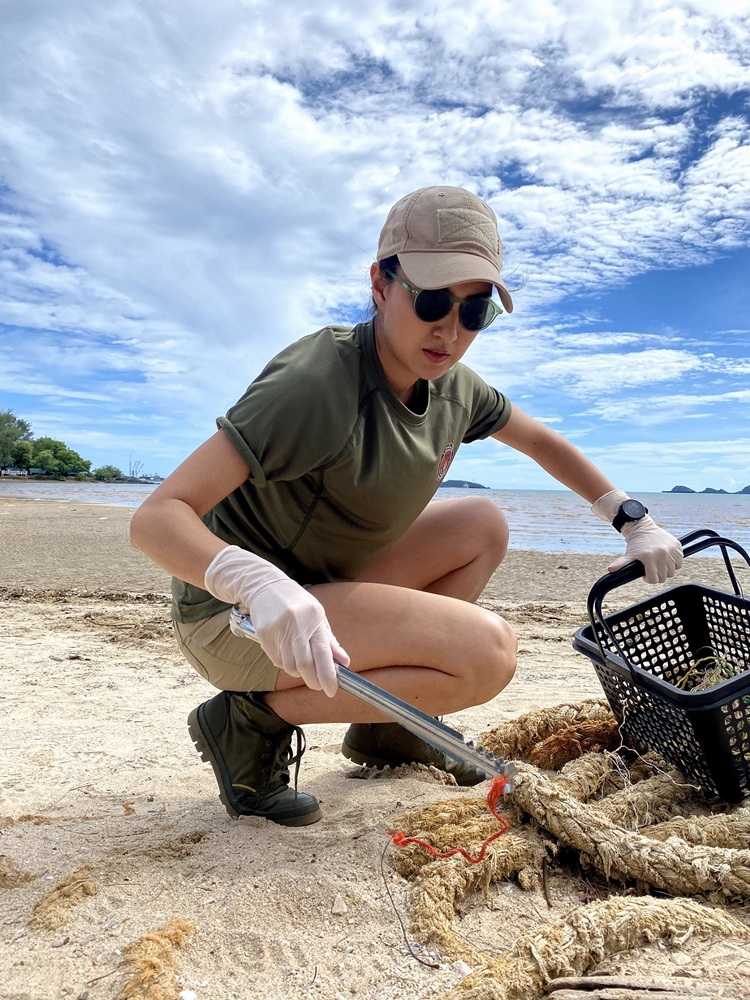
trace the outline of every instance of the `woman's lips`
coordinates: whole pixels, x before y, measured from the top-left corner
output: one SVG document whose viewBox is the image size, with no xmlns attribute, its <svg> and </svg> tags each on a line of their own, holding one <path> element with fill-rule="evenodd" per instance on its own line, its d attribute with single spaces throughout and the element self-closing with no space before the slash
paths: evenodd
<svg viewBox="0 0 750 1000">
<path fill-rule="evenodd" d="M 424 354 L 432 363 L 439 364 L 448 359 L 450 355 L 446 352 L 435 351 L 427 349 L 423 349 Z"/>
</svg>

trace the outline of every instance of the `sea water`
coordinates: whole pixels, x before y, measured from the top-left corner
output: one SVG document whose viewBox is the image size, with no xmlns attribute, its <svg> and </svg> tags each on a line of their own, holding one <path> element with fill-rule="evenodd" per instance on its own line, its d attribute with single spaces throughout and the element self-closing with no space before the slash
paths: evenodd
<svg viewBox="0 0 750 1000">
<path fill-rule="evenodd" d="M 505 513 L 510 529 L 510 547 L 544 551 L 599 552 L 618 552 L 623 546 L 611 527 L 591 514 L 589 504 L 569 490 L 474 490 L 445 488 L 438 491 L 436 501 L 468 495 L 489 497 Z M 699 528 L 709 528 L 737 541 L 746 548 L 750 548 L 750 495 L 678 494 L 634 491 L 632 495 L 644 503 L 658 523 L 679 537 Z M 716 549 L 707 554 L 718 554 Z"/>
<path fill-rule="evenodd" d="M 72 501 L 83 503 L 98 503 L 137 507 L 157 488 L 155 484 L 93 482 L 55 481 L 44 482 L 33 480 L 27 480 L 23 477 L 2 477 L 0 481 L 0 503 L 4 497 L 26 499 Z"/>
<path fill-rule="evenodd" d="M 456 489 L 440 488 L 433 502 L 480 496 L 491 500 L 506 514 L 510 528 L 510 544 L 512 548 L 546 551 L 599 552 L 617 552 L 623 547 L 611 528 L 591 514 L 587 503 L 569 490 L 526 490 Z M 658 522 L 679 537 L 698 528 L 710 528 L 750 549 L 750 495 L 646 493 L 637 491 L 633 494 L 644 503 Z M 150 484 L 45 482 L 1 478 L 0 483 L 0 503 L 4 497 L 109 504 L 136 507 L 157 487 Z"/>
</svg>

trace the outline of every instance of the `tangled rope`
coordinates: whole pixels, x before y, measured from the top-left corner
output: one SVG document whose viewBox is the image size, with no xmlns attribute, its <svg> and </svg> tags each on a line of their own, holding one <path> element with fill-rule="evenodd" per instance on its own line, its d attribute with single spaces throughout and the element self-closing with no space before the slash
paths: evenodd
<svg viewBox="0 0 750 1000">
<path fill-rule="evenodd" d="M 580 803 L 532 765 L 519 762 L 515 788 L 511 795 L 512 801 L 558 839 L 559 844 L 581 851 L 604 875 L 625 881 L 636 880 L 666 891 L 676 896 L 715 893 L 728 900 L 750 899 L 750 850 L 688 843 L 674 834 L 663 841 L 648 837 L 614 821 L 607 814 L 606 800 L 600 803 Z M 668 775 L 659 775 L 659 782 L 669 779 L 677 797 L 683 796 L 690 787 Z"/>
<path fill-rule="evenodd" d="M 523 889 L 538 888 L 546 861 L 562 847 L 578 851 L 584 864 L 622 882 L 652 886 L 678 896 L 707 895 L 716 902 L 750 899 L 750 808 L 728 806 L 725 812 L 709 815 L 699 791 L 652 753 L 644 756 L 607 751 L 586 753 L 564 764 L 556 776 L 545 773 L 531 763 L 518 761 L 514 789 L 505 799 L 504 818 L 497 815 L 497 798 L 488 812 L 483 799 L 463 797 L 436 803 L 403 815 L 394 843 L 401 848 L 393 857 L 393 869 L 411 881 L 412 931 L 419 940 L 435 943 L 444 954 L 484 967 L 460 987 L 462 1000 L 512 999 L 538 996 L 546 974 L 530 983 L 527 974 L 546 946 L 531 934 L 524 959 L 516 947 L 518 980 L 504 961 L 491 958 L 453 930 L 454 914 L 467 897 L 497 881 L 515 878 Z M 627 942 L 641 934 L 653 941 L 685 922 L 697 931 L 748 934 L 726 915 L 685 899 L 661 900 L 612 898 L 604 904 L 592 904 L 564 919 L 563 939 L 591 931 L 580 960 L 544 962 L 544 969 L 562 976 L 592 967 L 605 954 L 635 946 Z M 534 712 L 514 723 L 502 723 L 491 742 L 500 751 L 515 743 L 528 760 L 537 745 L 559 732 L 553 749 L 569 743 L 584 747 L 587 721 L 603 722 L 606 709 L 594 701 L 580 706 L 566 705 Z M 627 940 L 614 939 L 606 922 L 611 918 L 628 928 Z"/>
</svg>

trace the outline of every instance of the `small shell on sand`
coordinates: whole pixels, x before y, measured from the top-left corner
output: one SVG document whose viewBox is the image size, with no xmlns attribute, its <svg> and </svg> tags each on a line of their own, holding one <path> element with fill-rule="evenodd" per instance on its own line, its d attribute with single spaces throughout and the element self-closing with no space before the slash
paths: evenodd
<svg viewBox="0 0 750 1000">
<path fill-rule="evenodd" d="M 347 905 L 343 897 L 338 893 L 333 902 L 331 910 L 332 915 L 339 916 L 345 915 L 348 911 Z"/>
</svg>

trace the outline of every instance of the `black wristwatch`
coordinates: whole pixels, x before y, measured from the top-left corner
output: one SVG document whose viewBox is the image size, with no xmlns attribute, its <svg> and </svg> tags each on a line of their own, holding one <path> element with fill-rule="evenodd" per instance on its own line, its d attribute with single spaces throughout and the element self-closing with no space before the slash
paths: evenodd
<svg viewBox="0 0 750 1000">
<path fill-rule="evenodd" d="M 633 499 L 628 499 L 621 504 L 612 524 L 617 531 L 621 533 L 624 523 L 639 521 L 648 513 L 648 509 L 640 501 Z"/>
</svg>

